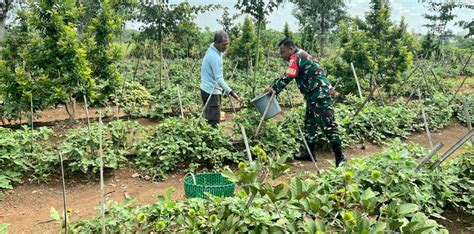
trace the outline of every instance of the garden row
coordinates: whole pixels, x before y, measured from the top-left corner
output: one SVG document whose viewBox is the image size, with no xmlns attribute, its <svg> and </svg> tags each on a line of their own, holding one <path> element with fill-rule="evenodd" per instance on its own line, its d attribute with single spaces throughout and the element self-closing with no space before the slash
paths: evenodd
<svg viewBox="0 0 474 234">
<path fill-rule="evenodd" d="M 385 151 L 368 157 L 351 160 L 345 167 L 331 168 L 318 175 L 312 173 L 291 178 L 289 182 L 269 183 L 263 178 L 270 177 L 275 180 L 287 171 L 286 157 L 269 155 L 259 147 L 254 147 L 253 152 L 257 160 L 249 164 L 240 162 L 237 171 L 223 170 L 224 175 L 241 187 L 235 197 L 224 198 L 211 196 L 206 199 L 193 198 L 175 201 L 171 198 L 172 190 L 149 205 L 134 206 L 132 198 L 120 204 L 113 201 L 108 203 L 105 215 L 105 228 L 111 232 L 181 232 L 204 233 L 239 232 L 262 233 L 383 233 L 391 232 L 406 233 L 449 233 L 446 229 L 433 220 L 442 218 L 443 210 L 455 209 L 472 221 L 474 217 L 474 185 L 474 148 L 470 148 L 463 154 L 434 170 L 423 168 L 416 173 L 417 158 L 428 151 L 416 145 L 404 145 L 399 141 L 393 141 Z M 69 232 L 74 233 L 100 232 L 102 226 L 100 217 L 76 222 L 69 225 Z M 255 195 L 255 199 L 249 198 Z"/>
<path fill-rule="evenodd" d="M 195 117 L 187 118 L 167 118 L 152 127 L 144 127 L 133 121 L 114 121 L 104 125 L 96 123 L 89 127 L 70 129 L 58 143 L 52 143 L 53 130 L 46 128 L 38 128 L 33 131 L 26 127 L 17 131 L 0 127 L 0 189 L 11 189 L 13 182 L 19 181 L 27 175 L 30 181 L 46 181 L 51 175 L 59 173 L 60 164 L 59 155 L 64 157 L 66 175 L 74 173 L 94 175 L 99 171 L 99 145 L 102 144 L 105 169 L 116 169 L 122 166 L 131 164 L 145 175 L 153 179 L 164 179 L 170 171 L 179 170 L 193 171 L 198 168 L 217 168 L 244 160 L 244 146 L 239 125 L 244 125 L 251 146 L 260 145 L 265 151 L 284 156 L 292 156 L 301 148 L 301 142 L 296 123 L 295 118 L 301 123 L 304 111 L 304 105 L 285 113 L 285 117 L 282 121 L 267 120 L 260 134 L 255 138 L 255 130 L 261 116 L 253 109 L 242 109 L 232 121 L 233 134 L 227 134 L 222 128 L 230 127 L 224 123 L 220 129 L 215 129 Z M 423 121 L 419 113 L 420 104 L 414 101 L 404 106 L 404 100 L 399 100 L 388 106 L 380 106 L 370 101 L 356 117 L 352 117 L 361 104 L 361 100 L 353 99 L 336 106 L 336 115 L 346 146 L 366 140 L 378 143 L 394 137 L 407 137 L 410 133 L 423 129 Z M 453 115 L 463 116 L 457 100 L 448 106 L 447 96 L 436 95 L 424 102 L 430 129 L 442 128 L 448 124 Z M 470 112 L 474 114 L 474 94 L 469 96 Z M 285 147 L 280 147 L 284 141 Z"/>
</svg>

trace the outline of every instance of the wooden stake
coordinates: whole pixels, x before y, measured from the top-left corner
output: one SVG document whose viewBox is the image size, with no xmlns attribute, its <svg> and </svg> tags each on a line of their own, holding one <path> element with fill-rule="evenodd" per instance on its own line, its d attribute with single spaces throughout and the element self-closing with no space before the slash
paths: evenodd
<svg viewBox="0 0 474 234">
<path fill-rule="evenodd" d="M 424 106 L 422 98 L 420 89 L 417 89 L 417 91 L 419 98 L 421 107 L 422 115 L 424 122 L 425 128 L 430 145 L 430 148 L 433 148 L 433 145 L 429 128 L 424 109 Z"/>
<path fill-rule="evenodd" d="M 62 184 L 63 199 L 64 221 L 65 233 L 68 233 L 68 227 L 67 222 L 68 224 L 67 208 L 66 191 L 65 178 L 64 167 L 64 163 L 62 155 L 60 151 L 58 151 L 61 165 Z"/>
<path fill-rule="evenodd" d="M 100 189 L 101 209 L 101 215 L 102 233 L 104 234 L 106 233 L 105 224 L 105 206 L 104 187 L 104 175 L 103 170 L 104 165 L 103 160 L 103 150 L 102 146 L 103 136 L 102 130 L 103 126 L 102 119 L 102 114 L 100 111 L 99 116 L 99 152 L 100 172 Z"/>
<path fill-rule="evenodd" d="M 472 130 L 471 118 L 470 115 L 466 98 L 464 96 L 462 103 L 463 101 L 464 116 L 465 114 L 466 122 L 467 126 L 469 130 Z M 471 137 L 471 145 L 474 146 L 474 137 Z"/>
<path fill-rule="evenodd" d="M 354 66 L 352 62 L 349 64 L 351 64 L 351 68 L 353 72 L 354 78 L 355 76 L 356 83 L 358 90 L 358 91 L 360 98 L 363 98 L 361 89 L 358 79 L 356 72 L 354 68 Z"/>
<path fill-rule="evenodd" d="M 432 148 L 430 152 L 424 156 L 422 160 L 420 162 L 415 171 L 416 172 L 418 172 L 425 163 L 437 152 L 445 145 L 441 142 L 440 142 L 433 148 Z"/>
<path fill-rule="evenodd" d="M 88 109 L 88 104 L 86 95 L 84 93 L 83 97 L 84 99 L 84 103 L 86 114 L 87 124 L 89 133 L 90 135 L 90 121 Z"/>
<path fill-rule="evenodd" d="M 31 144 L 31 151 L 33 151 L 34 139 L 34 135 L 33 137 L 34 132 L 33 121 L 33 104 L 32 95 L 33 95 L 31 92 L 30 99 L 30 116 L 31 132 L 31 138 L 30 136 Z"/>
<path fill-rule="evenodd" d="M 182 119 L 183 117 L 184 119 L 184 113 L 182 103 L 180 92 L 179 85 L 176 85 L 178 97 L 180 109 Z"/>
</svg>

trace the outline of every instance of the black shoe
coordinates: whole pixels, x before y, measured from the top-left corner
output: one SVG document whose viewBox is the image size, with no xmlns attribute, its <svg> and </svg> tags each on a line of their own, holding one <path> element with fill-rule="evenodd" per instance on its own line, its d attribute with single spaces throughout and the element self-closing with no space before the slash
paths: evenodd
<svg viewBox="0 0 474 234">
<path fill-rule="evenodd" d="M 296 155 L 294 157 L 295 160 L 309 161 L 313 161 L 311 159 L 310 153 L 309 155 L 308 150 L 306 147 L 302 147 L 304 148 L 301 148 L 299 153 Z M 315 144 L 311 144 L 312 143 L 308 144 L 308 146 L 312 153 L 313 152 L 314 152 Z M 313 154 L 314 159 L 316 160 L 315 155 Z"/>
<path fill-rule="evenodd" d="M 296 160 L 307 161 L 312 161 L 310 156 L 307 151 L 306 149 L 305 151 L 301 152 L 294 156 L 295 161 Z"/>
<path fill-rule="evenodd" d="M 336 167 L 340 167 L 338 166 L 341 165 L 343 163 L 347 162 L 347 158 L 343 156 L 342 158 L 336 158 Z"/>
<path fill-rule="evenodd" d="M 338 143 L 334 143 L 330 146 L 332 146 L 332 149 L 335 155 L 335 159 L 336 167 L 337 167 L 342 163 L 346 162 L 347 160 L 347 158 L 343 155 L 342 151 L 342 147 L 340 142 Z"/>
</svg>

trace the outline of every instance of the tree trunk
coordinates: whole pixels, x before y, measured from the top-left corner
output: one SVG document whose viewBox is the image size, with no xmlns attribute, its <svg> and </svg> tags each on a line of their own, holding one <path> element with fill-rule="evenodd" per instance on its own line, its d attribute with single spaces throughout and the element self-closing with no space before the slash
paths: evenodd
<svg viewBox="0 0 474 234">
<path fill-rule="evenodd" d="M 69 121 L 72 122 L 75 120 L 75 109 L 74 105 L 75 101 L 73 97 L 71 96 L 70 96 L 68 101 L 65 104 L 66 110 L 69 116 Z"/>
</svg>

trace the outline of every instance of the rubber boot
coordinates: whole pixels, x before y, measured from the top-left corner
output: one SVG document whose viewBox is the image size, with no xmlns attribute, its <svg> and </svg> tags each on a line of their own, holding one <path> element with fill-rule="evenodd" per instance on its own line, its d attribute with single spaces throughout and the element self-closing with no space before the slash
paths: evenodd
<svg viewBox="0 0 474 234">
<path fill-rule="evenodd" d="M 295 156 L 294 157 L 295 160 L 300 160 L 311 161 L 311 158 L 309 153 L 308 152 L 307 148 L 304 145 L 300 150 L 300 152 Z M 314 154 L 313 154 L 316 144 L 312 143 L 308 143 L 308 146 L 311 151 L 311 152 L 313 155 L 314 158 Z M 316 158 L 315 159 L 316 161 Z"/>
<path fill-rule="evenodd" d="M 335 155 L 335 159 L 336 167 L 337 167 L 342 163 L 347 161 L 347 158 L 343 155 L 342 151 L 342 147 L 340 142 L 336 143 L 331 143 L 332 149 Z"/>
</svg>

